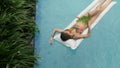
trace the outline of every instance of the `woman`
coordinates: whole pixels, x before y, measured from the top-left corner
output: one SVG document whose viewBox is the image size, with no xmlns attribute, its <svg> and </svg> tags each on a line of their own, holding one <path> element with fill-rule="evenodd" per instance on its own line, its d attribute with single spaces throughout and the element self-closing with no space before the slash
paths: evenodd
<svg viewBox="0 0 120 68">
<path fill-rule="evenodd" d="M 98 5 L 94 10 L 90 11 L 81 17 L 76 17 L 79 19 L 77 20 L 75 25 L 69 29 L 64 30 L 58 29 L 54 29 L 52 35 L 50 39 L 50 44 L 52 44 L 53 40 L 53 38 L 56 32 L 57 32 L 61 33 L 61 36 L 60 36 L 62 40 L 62 41 L 66 41 L 70 39 L 76 39 L 74 40 L 82 38 L 86 38 L 90 36 L 90 27 L 92 24 L 100 14 L 112 1 L 113 0 L 109 0 L 106 4 L 105 1 L 107 0 L 101 0 Z M 87 27 L 88 29 L 88 33 L 86 34 L 82 34 L 82 33 Z"/>
</svg>

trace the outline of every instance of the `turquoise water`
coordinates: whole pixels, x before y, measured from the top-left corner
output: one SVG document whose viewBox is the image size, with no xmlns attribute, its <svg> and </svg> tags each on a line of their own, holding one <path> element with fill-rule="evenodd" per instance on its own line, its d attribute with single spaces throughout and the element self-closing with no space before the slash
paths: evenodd
<svg viewBox="0 0 120 68">
<path fill-rule="evenodd" d="M 101 20 L 97 25 L 91 32 L 91 37 L 84 40 L 76 50 L 71 50 L 71 49 L 56 41 L 54 41 L 52 47 L 49 43 L 49 40 L 53 29 L 56 28 L 64 29 L 66 26 L 70 24 L 70 23 L 75 17 L 77 15 L 94 0 L 39 0 L 36 6 L 37 6 L 36 17 L 36 21 L 37 25 L 40 30 L 40 33 L 36 33 L 35 40 L 35 53 L 41 57 L 41 61 L 37 61 L 38 65 L 35 65 L 34 68 L 120 68 L 120 27 L 120 5 L 120 0 L 114 0 L 118 3 L 114 6 L 112 8 Z"/>
</svg>

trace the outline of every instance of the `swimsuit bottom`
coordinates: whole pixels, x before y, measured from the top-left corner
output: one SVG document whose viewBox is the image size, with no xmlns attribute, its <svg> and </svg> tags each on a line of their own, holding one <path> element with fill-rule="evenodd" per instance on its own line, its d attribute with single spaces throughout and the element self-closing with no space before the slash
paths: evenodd
<svg viewBox="0 0 120 68">
<path fill-rule="evenodd" d="M 87 16 L 83 16 L 79 18 L 78 18 L 77 22 L 87 23 L 86 24 L 90 21 L 90 20 L 92 17 L 93 16 L 88 13 L 88 15 Z"/>
</svg>

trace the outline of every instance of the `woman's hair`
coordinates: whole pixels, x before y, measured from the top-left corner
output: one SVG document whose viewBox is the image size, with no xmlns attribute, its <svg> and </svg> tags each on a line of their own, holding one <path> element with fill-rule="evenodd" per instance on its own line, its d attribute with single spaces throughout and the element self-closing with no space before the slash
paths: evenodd
<svg viewBox="0 0 120 68">
<path fill-rule="evenodd" d="M 66 33 L 62 32 L 61 31 L 61 36 L 60 36 L 63 42 L 64 41 L 68 41 L 66 40 L 73 38 L 71 36 Z"/>
</svg>

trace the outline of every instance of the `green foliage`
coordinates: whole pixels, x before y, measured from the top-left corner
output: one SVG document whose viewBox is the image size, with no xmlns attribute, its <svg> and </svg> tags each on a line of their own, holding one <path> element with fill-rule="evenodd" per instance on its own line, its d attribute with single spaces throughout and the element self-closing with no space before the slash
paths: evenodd
<svg viewBox="0 0 120 68">
<path fill-rule="evenodd" d="M 32 68 L 34 64 L 34 62 L 36 59 L 36 57 L 34 55 L 34 48 L 31 43 L 32 39 L 33 40 L 35 28 L 35 19 L 34 21 L 35 13 L 35 5 L 36 1 L 26 0 L 0 0 L 0 68 Z"/>
</svg>

